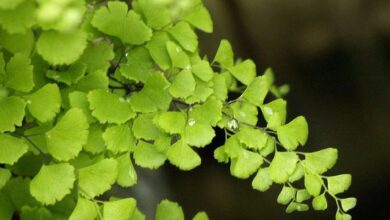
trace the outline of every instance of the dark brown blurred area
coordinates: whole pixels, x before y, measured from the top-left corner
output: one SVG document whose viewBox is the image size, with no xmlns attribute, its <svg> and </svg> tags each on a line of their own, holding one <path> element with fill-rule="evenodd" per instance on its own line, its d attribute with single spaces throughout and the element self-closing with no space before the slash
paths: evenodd
<svg viewBox="0 0 390 220">
<path fill-rule="evenodd" d="M 238 57 L 251 58 L 257 63 L 259 75 L 267 67 L 273 67 L 279 84 L 289 83 L 291 90 L 287 97 L 288 105 L 289 119 L 302 114 L 308 119 L 310 130 L 309 143 L 301 150 L 314 151 L 324 147 L 337 147 L 339 151 L 339 161 L 329 174 L 348 173 L 353 174 L 353 183 L 346 196 L 354 196 L 358 198 L 358 205 L 351 213 L 354 219 L 390 219 L 390 91 L 390 0 L 384 0 L 204 0 L 214 19 L 215 32 L 211 35 L 201 34 L 201 48 L 209 57 L 213 57 L 221 38 L 230 39 Z M 251 189 L 251 180 L 240 180 L 230 176 L 228 166 L 215 162 L 212 150 L 222 143 L 217 139 L 213 145 L 201 151 L 203 161 L 202 166 L 190 172 L 181 172 L 169 165 L 164 169 L 169 172 L 165 177 L 171 192 L 162 195 L 181 203 L 189 220 L 198 210 L 205 210 L 212 219 L 233 220 L 272 219 L 334 219 L 335 206 L 329 199 L 329 210 L 322 212 L 315 212 L 284 214 L 285 206 L 277 205 L 276 198 L 281 186 L 273 186 L 269 192 L 261 193 Z"/>
</svg>

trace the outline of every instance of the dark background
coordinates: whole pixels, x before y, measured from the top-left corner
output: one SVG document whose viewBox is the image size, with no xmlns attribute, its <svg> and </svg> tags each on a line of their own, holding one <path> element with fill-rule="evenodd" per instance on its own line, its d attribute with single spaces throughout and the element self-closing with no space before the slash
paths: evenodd
<svg viewBox="0 0 390 220">
<path fill-rule="evenodd" d="M 390 110 L 390 1 L 386 0 L 229 0 L 204 0 L 214 19 L 214 31 L 212 35 L 200 34 L 200 43 L 203 53 L 213 58 L 221 38 L 230 39 L 234 48 L 236 57 L 251 58 L 257 63 L 258 74 L 262 74 L 263 70 L 269 66 L 273 68 L 279 85 L 286 83 L 290 85 L 290 92 L 286 98 L 288 102 L 289 119 L 302 114 L 308 119 L 310 132 L 308 144 L 302 150 L 313 151 L 326 147 L 337 147 L 339 151 L 339 161 L 329 174 L 348 173 L 353 174 L 353 183 L 346 196 L 354 196 L 358 198 L 358 205 L 351 213 L 354 219 L 390 219 Z M 205 210 L 211 219 L 236 220 L 267 219 L 334 219 L 335 208 L 331 200 L 328 211 L 284 214 L 285 206 L 278 205 L 275 201 L 281 186 L 273 186 L 268 192 L 262 193 L 251 189 L 251 180 L 239 180 L 230 175 L 228 165 L 219 164 L 212 158 L 213 150 L 221 144 L 217 138 L 215 143 L 200 152 L 203 160 L 202 165 L 191 172 L 182 172 L 168 164 L 158 171 L 140 171 L 140 177 L 136 192 L 138 198 L 150 198 L 151 203 L 146 204 L 140 201 L 142 208 L 151 218 L 157 201 L 166 198 L 180 202 L 189 220 L 198 210 Z"/>
</svg>

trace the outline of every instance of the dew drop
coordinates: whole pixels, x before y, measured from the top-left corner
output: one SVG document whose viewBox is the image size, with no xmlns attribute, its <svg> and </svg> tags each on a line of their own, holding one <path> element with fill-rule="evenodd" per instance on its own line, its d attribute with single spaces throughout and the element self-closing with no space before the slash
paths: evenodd
<svg viewBox="0 0 390 220">
<path fill-rule="evenodd" d="M 194 120 L 196 119 L 190 118 L 188 121 L 189 126 L 191 126 L 195 125 L 196 121 Z"/>
</svg>

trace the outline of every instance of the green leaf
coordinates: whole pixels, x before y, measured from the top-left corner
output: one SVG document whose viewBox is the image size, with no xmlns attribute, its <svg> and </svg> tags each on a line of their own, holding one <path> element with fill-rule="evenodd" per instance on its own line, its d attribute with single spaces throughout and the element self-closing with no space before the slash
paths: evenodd
<svg viewBox="0 0 390 220">
<path fill-rule="evenodd" d="M 7 164 L 11 165 L 18 161 L 20 157 L 22 157 L 28 150 L 28 145 L 21 139 L 12 136 L 8 134 L 1 134 L 0 132 L 0 163 L 3 164 Z"/>
<path fill-rule="evenodd" d="M 175 202 L 174 202 L 167 200 L 162 200 L 158 205 L 156 210 L 155 219 L 156 220 L 184 220 L 184 213 L 181 207 Z"/>
<path fill-rule="evenodd" d="M 290 201 L 294 199 L 296 192 L 297 191 L 293 188 L 287 186 L 283 186 L 283 187 L 277 198 L 277 203 L 284 205 L 286 205 L 291 202 Z"/>
<path fill-rule="evenodd" d="M 102 126 L 99 124 L 92 124 L 90 127 L 89 131 L 87 145 L 86 143 L 83 147 L 83 150 L 93 154 L 97 154 L 103 152 L 105 149 L 105 143 L 103 139 L 103 135 Z"/>
<path fill-rule="evenodd" d="M 213 89 L 209 86 L 211 85 L 207 83 L 197 79 L 196 77 L 195 79 L 196 83 L 195 90 L 192 95 L 186 98 L 185 101 L 188 104 L 192 104 L 196 103 L 205 102 L 209 96 L 210 97 L 213 93 Z"/>
<path fill-rule="evenodd" d="M 52 120 L 60 110 L 61 105 L 62 101 L 60 92 L 59 87 L 55 84 L 47 84 L 38 90 L 32 94 L 25 97 L 27 103 L 27 107 L 29 111 L 35 118 L 41 122 L 46 122 Z"/>
<path fill-rule="evenodd" d="M 12 9 L 16 7 L 25 1 L 26 0 L 4 0 L 0 2 L 0 9 Z"/>
<path fill-rule="evenodd" d="M 249 84 L 242 95 L 243 98 L 249 102 L 255 105 L 260 107 L 263 103 L 266 96 L 269 90 L 269 88 L 271 84 L 269 80 L 270 79 L 265 76 L 258 76 Z"/>
<path fill-rule="evenodd" d="M 328 206 L 327 204 L 327 200 L 326 199 L 325 194 L 322 194 L 318 196 L 313 199 L 312 204 L 314 210 L 326 210 Z"/>
<path fill-rule="evenodd" d="M 178 167 L 179 169 L 184 170 L 191 170 L 200 165 L 201 163 L 201 159 L 197 153 L 189 146 L 182 140 L 180 140 L 174 144 L 170 147 L 166 153 L 167 156 L 170 163 Z"/>
<path fill-rule="evenodd" d="M 352 218 L 352 216 L 348 214 L 340 212 L 337 212 L 336 215 L 336 220 L 351 220 Z"/>
<path fill-rule="evenodd" d="M 224 101 L 227 99 L 228 95 L 228 91 L 225 78 L 222 75 L 214 74 L 213 79 L 213 86 L 214 94 L 216 98 L 222 101 Z"/>
<path fill-rule="evenodd" d="M 143 88 L 140 92 L 133 94 L 130 98 L 130 102 L 133 109 L 138 112 L 154 112 L 158 110 L 164 110 L 162 111 L 168 110 L 171 102 L 172 98 L 168 90 L 170 84 L 169 83 L 164 76 L 163 73 L 156 72 L 151 75 L 145 83 Z"/>
<path fill-rule="evenodd" d="M 217 148 L 214 151 L 214 158 L 220 163 L 228 163 L 229 161 L 229 156 L 225 151 L 225 147 L 223 146 L 221 146 Z"/>
<path fill-rule="evenodd" d="M 33 197 L 43 204 L 48 205 L 54 204 L 58 201 L 62 200 L 70 191 L 73 187 L 73 184 L 76 179 L 73 166 L 67 163 L 58 163 L 60 164 L 47 165 L 43 165 L 40 170 L 38 174 L 31 180 L 30 187 L 30 191 Z"/>
<path fill-rule="evenodd" d="M 175 43 L 171 41 L 168 41 L 166 45 L 168 53 L 171 59 L 172 67 L 175 67 L 183 69 L 190 69 L 191 65 L 190 66 L 190 61 L 188 55 L 182 49 L 182 48 Z"/>
<path fill-rule="evenodd" d="M 210 81 L 213 78 L 214 74 L 213 70 L 210 65 L 208 61 L 204 60 L 201 61 L 197 63 L 192 66 L 192 72 L 198 77 L 202 80 L 206 82 Z"/>
<path fill-rule="evenodd" d="M 107 42 L 102 42 L 100 43 L 91 45 L 85 49 L 84 53 L 83 53 L 78 62 L 85 64 L 86 64 L 87 68 L 87 72 L 91 73 L 96 71 L 99 70 L 103 71 L 107 71 L 110 65 L 110 61 L 115 57 L 112 46 Z"/>
<path fill-rule="evenodd" d="M 293 173 L 297 165 L 299 158 L 294 152 L 276 152 L 274 157 L 269 167 L 269 171 L 271 179 L 275 182 L 278 183 L 283 183 L 287 182 L 289 178 Z"/>
<path fill-rule="evenodd" d="M 319 174 L 321 174 L 332 168 L 335 164 L 337 160 L 338 156 L 338 152 L 337 149 L 333 148 L 328 148 L 312 153 L 305 153 L 305 157 L 304 164 L 306 168 L 312 172 Z"/>
<path fill-rule="evenodd" d="M 280 126 L 285 124 L 287 112 L 286 109 L 286 101 L 282 99 L 276 99 L 276 100 L 260 106 L 262 113 L 264 117 L 267 122 L 267 127 L 273 130 L 275 130 Z"/>
<path fill-rule="evenodd" d="M 341 203 L 342 209 L 346 212 L 355 207 L 357 202 L 357 199 L 353 197 L 349 197 L 351 198 L 340 199 Z"/>
<path fill-rule="evenodd" d="M 194 52 L 197 50 L 198 46 L 198 40 L 197 36 L 194 31 L 187 22 L 180 22 L 173 26 L 172 28 L 168 29 L 168 33 L 186 50 L 190 52 Z"/>
<path fill-rule="evenodd" d="M 216 126 L 218 122 L 222 119 L 222 108 L 223 106 L 221 102 L 215 99 L 207 99 L 204 103 L 196 105 L 190 109 L 189 114 L 189 120 L 193 119 L 196 123 L 207 124 L 211 125 L 212 126 Z"/>
<path fill-rule="evenodd" d="M 62 71 L 50 70 L 47 71 L 46 76 L 51 79 L 52 79 L 57 82 L 62 83 L 63 83 L 69 86 L 73 84 L 78 82 L 85 74 L 87 69 L 87 67 L 85 64 L 77 62 L 77 63 L 72 64 L 68 69 Z"/>
<path fill-rule="evenodd" d="M 305 201 L 311 198 L 311 196 L 306 189 L 300 189 L 302 190 L 298 190 L 296 194 L 296 201 L 300 203 L 301 202 Z"/>
<path fill-rule="evenodd" d="M 7 97 L 1 100 L 0 101 L 0 132 L 2 132 L 11 131 L 11 132 L 15 131 L 15 125 L 17 126 L 21 126 L 25 113 L 25 108 L 26 104 L 23 99 L 19 98 L 20 97 L 10 96 L 12 97 Z"/>
<path fill-rule="evenodd" d="M 22 54 L 15 54 L 6 65 L 6 74 L 5 83 L 6 87 L 19 91 L 23 92 L 27 92 L 31 91 L 34 87 L 33 72 L 33 67 L 30 63 L 32 62 L 30 60 L 26 55 Z"/>
<path fill-rule="evenodd" d="M 36 23 L 35 18 L 35 5 L 36 5 L 35 1 L 31 0 L 24 0 L 23 2 L 19 4 L 14 7 L 8 7 L 8 10 L 0 10 L 0 26 L 1 26 L 8 32 L 12 34 L 17 33 L 25 33 L 27 29 L 31 27 Z M 15 3 L 17 2 L 16 0 Z"/>
<path fill-rule="evenodd" d="M 0 213 L 0 219 L 3 220 L 8 220 L 12 219 L 13 214 L 15 209 L 10 198 L 9 197 L 5 192 L 1 191 L 0 192 L 0 208 L 1 212 Z"/>
<path fill-rule="evenodd" d="M 352 176 L 349 174 L 340 174 L 342 175 L 330 176 L 332 177 L 327 177 L 328 189 L 329 193 L 330 193 L 334 195 L 341 193 L 345 191 L 350 187 L 352 179 Z"/>
<path fill-rule="evenodd" d="M 189 119 L 185 128 L 183 136 L 184 137 L 184 141 L 189 145 L 199 147 L 203 147 L 211 143 L 213 139 L 215 136 L 215 132 L 213 128 L 211 126 L 198 123 L 194 120 L 193 119 Z"/>
<path fill-rule="evenodd" d="M 125 154 L 124 154 L 116 159 L 118 163 L 118 174 L 117 181 L 120 186 L 125 187 L 130 187 L 136 184 L 137 182 L 137 174 L 133 166 L 129 153 Z"/>
<path fill-rule="evenodd" d="M 130 219 L 131 220 L 145 220 L 145 216 L 137 207 L 134 212 L 134 213 Z"/>
<path fill-rule="evenodd" d="M 306 143 L 308 136 L 308 125 L 305 118 L 302 116 L 298 116 L 288 124 L 281 126 L 277 129 L 277 135 L 279 140 L 285 149 L 290 150 L 295 150 L 298 146 L 299 145 L 303 145 Z"/>
<path fill-rule="evenodd" d="M 199 212 L 194 216 L 192 220 L 209 220 L 209 218 L 207 214 L 203 211 Z"/>
<path fill-rule="evenodd" d="M 149 113 L 147 114 L 139 114 L 137 118 L 134 121 L 132 129 L 134 136 L 138 139 L 150 140 L 154 140 L 158 137 L 160 136 L 161 132 L 159 128 L 153 123 L 154 114 Z"/>
<path fill-rule="evenodd" d="M 136 208 L 136 203 L 135 199 L 131 198 L 126 198 L 128 199 L 122 199 L 114 201 L 105 202 L 103 206 L 103 216 L 104 220 L 128 220 L 133 214 Z"/>
<path fill-rule="evenodd" d="M 255 79 L 256 75 L 256 66 L 253 61 L 248 59 L 228 69 L 231 74 L 239 81 L 245 85 L 250 85 L 253 80 Z M 257 83 L 252 87 L 254 87 L 255 88 L 259 86 L 257 84 L 263 84 L 263 82 L 261 82 L 265 79 L 258 78 L 260 83 Z M 264 81 L 264 86 L 265 84 L 266 86 L 267 81 Z M 261 93 L 258 99 L 262 98 Z M 258 103 L 258 101 L 255 102 Z"/>
<path fill-rule="evenodd" d="M 271 186 L 273 182 L 269 174 L 269 169 L 268 167 L 266 168 L 260 168 L 257 173 L 255 177 L 252 182 L 252 186 L 253 188 L 263 192 L 267 191 Z"/>
<path fill-rule="evenodd" d="M 314 196 L 318 196 L 321 192 L 322 186 L 323 186 L 323 182 L 321 178 L 317 175 L 309 173 L 306 173 L 305 176 L 305 182 L 304 180 L 305 187 L 310 195 Z"/>
<path fill-rule="evenodd" d="M 148 49 L 151 56 L 161 69 L 165 70 L 171 67 L 171 64 L 170 57 L 166 48 L 166 43 L 171 40 L 170 39 L 167 33 L 163 32 L 158 32 L 153 35 L 153 36 L 151 40 L 147 43 L 146 48 Z"/>
<path fill-rule="evenodd" d="M 196 82 L 191 71 L 187 70 L 183 70 L 176 75 L 172 82 L 171 86 L 169 87 L 169 91 L 172 96 L 178 98 L 186 98 L 194 93 L 196 84 Z"/>
<path fill-rule="evenodd" d="M 86 93 L 93 90 L 99 90 L 97 89 L 107 90 L 108 88 L 109 80 L 105 71 L 100 70 L 90 73 L 79 80 L 73 87 L 77 90 L 79 90 Z"/>
<path fill-rule="evenodd" d="M 43 59 L 53 65 L 59 65 L 70 64 L 76 61 L 82 54 L 87 45 L 87 34 L 81 30 L 77 30 L 72 32 L 60 32 L 51 30 L 42 32 L 38 39 L 36 43 L 37 52 L 41 55 Z"/>
<path fill-rule="evenodd" d="M 21 209 L 21 212 L 20 216 L 21 220 L 35 220 L 48 219 L 52 219 L 53 217 L 52 213 L 46 208 L 44 207 L 33 207 L 25 206 Z"/>
<path fill-rule="evenodd" d="M 11 34 L 5 31 L 0 31 L 0 45 L 1 45 L 8 51 L 14 54 L 16 53 L 20 53 L 29 54 L 31 51 L 34 45 L 34 36 L 33 32 L 29 29 L 27 29 L 25 33 L 19 33 Z"/>
<path fill-rule="evenodd" d="M 156 125 L 166 132 L 170 134 L 182 134 L 186 125 L 186 117 L 183 113 L 179 112 L 164 112 L 158 115 L 157 115 L 154 121 L 155 121 Z"/>
<path fill-rule="evenodd" d="M 159 29 L 163 28 L 168 25 L 171 21 L 169 10 L 165 7 L 162 5 L 164 4 L 157 1 L 151 0 L 138 0 L 137 2 L 143 13 L 147 21 L 148 26 L 155 29 Z"/>
<path fill-rule="evenodd" d="M 32 196 L 29 188 L 31 180 L 28 178 L 17 177 L 9 180 L 6 185 L 3 189 L 3 191 L 7 193 L 7 194 L 11 200 L 15 209 L 17 210 L 21 210 L 23 206 L 39 206 L 39 203 Z"/>
<path fill-rule="evenodd" d="M 155 146 L 151 144 L 147 143 L 143 141 L 139 141 L 139 142 L 133 154 L 134 158 L 136 164 L 144 168 L 152 169 L 156 169 L 163 165 L 164 164 L 166 159 L 167 159 L 166 155 L 162 153 L 157 151 Z"/>
<path fill-rule="evenodd" d="M 87 94 L 83 92 L 78 91 L 74 91 L 74 92 L 69 93 L 68 98 L 69 96 L 69 103 L 70 107 L 77 108 L 81 109 L 87 118 L 89 123 L 97 122 L 96 121 L 96 119 L 91 115 L 90 106 L 88 100 Z"/>
<path fill-rule="evenodd" d="M 241 126 L 239 131 L 237 134 L 237 136 L 240 142 L 241 143 L 245 145 L 249 148 L 257 150 L 260 150 L 265 147 L 267 143 L 268 137 L 266 133 L 258 129 L 253 128 L 246 126 Z"/>
<path fill-rule="evenodd" d="M 109 123 L 122 124 L 135 117 L 135 113 L 133 112 L 129 101 L 124 99 L 124 98 L 106 91 L 102 90 L 92 90 L 88 95 L 88 100 L 90 104 L 90 108 L 94 117 L 98 119 L 100 123 L 104 124 L 105 123 Z"/>
<path fill-rule="evenodd" d="M 6 185 L 7 181 L 11 178 L 11 174 L 10 170 L 4 168 L 0 168 L 0 190 Z"/>
<path fill-rule="evenodd" d="M 207 33 L 209 33 L 213 32 L 213 23 L 210 15 L 207 9 L 203 6 L 198 6 L 190 13 L 185 16 L 184 19 L 186 21 L 195 27 Z"/>
<path fill-rule="evenodd" d="M 213 62 L 218 62 L 221 66 L 225 68 L 229 68 L 233 66 L 234 62 L 234 56 L 232 47 L 229 41 L 225 39 L 221 40 L 221 41 L 218 49 Z"/>
<path fill-rule="evenodd" d="M 97 216 L 96 205 L 92 201 L 79 197 L 77 201 L 77 204 L 69 218 L 69 220 L 95 220 Z"/>
<path fill-rule="evenodd" d="M 148 51 L 145 47 L 138 47 L 129 51 L 127 55 L 127 62 L 124 64 L 120 64 L 120 69 L 121 75 L 128 79 L 133 80 L 137 82 L 146 82 L 147 80 L 154 71 L 153 68 L 154 64 L 152 59 Z"/>
<path fill-rule="evenodd" d="M 56 159 L 62 161 L 66 161 L 74 158 L 78 155 L 82 148 L 82 146 L 86 144 L 88 139 L 88 131 L 89 125 L 86 118 L 84 114 L 80 109 L 76 108 L 72 108 L 66 112 L 64 116 L 58 121 L 54 128 L 46 133 L 47 149 L 50 154 Z"/>
<path fill-rule="evenodd" d="M 246 102 L 241 102 L 239 101 L 234 103 L 229 106 L 233 114 L 233 118 L 240 122 L 246 123 L 255 126 L 257 123 L 258 119 L 257 114 L 258 116 L 258 112 L 257 107 L 250 103 Z"/>
<path fill-rule="evenodd" d="M 306 204 L 299 203 L 293 202 L 291 203 L 290 203 L 286 209 L 286 213 L 291 213 L 295 211 L 299 211 L 300 212 L 309 210 L 309 206 Z"/>
<path fill-rule="evenodd" d="M 118 162 L 114 159 L 110 158 L 108 159 L 104 159 L 90 166 L 79 169 L 78 176 L 78 186 L 82 189 L 81 193 L 85 195 L 88 198 L 93 198 L 102 194 L 110 189 L 115 182 L 117 178 L 118 172 Z"/>
<path fill-rule="evenodd" d="M 305 170 L 305 169 L 303 165 L 302 166 L 302 162 L 298 162 L 295 170 L 291 176 L 289 178 L 289 182 L 292 182 L 290 183 L 300 180 L 303 176 L 304 178 Z"/>
<path fill-rule="evenodd" d="M 125 124 L 121 125 L 115 125 L 108 128 L 107 128 L 103 134 L 103 138 L 105 142 L 107 149 L 113 153 L 116 154 L 131 151 L 129 150 L 134 149 L 135 141 L 136 141 L 132 133 L 130 128 L 128 124 Z"/>
<path fill-rule="evenodd" d="M 246 179 L 250 176 L 257 171 L 263 162 L 263 160 L 262 156 L 257 153 L 243 149 L 242 151 L 241 149 L 239 156 L 231 159 L 231 163 L 230 170 L 231 174 L 237 178 Z"/>
<path fill-rule="evenodd" d="M 31 152 L 27 152 L 29 153 L 24 154 L 15 164 L 10 167 L 9 168 L 15 176 L 16 175 L 30 177 L 34 177 L 39 171 L 43 163 L 43 157 L 40 156 L 42 155 L 36 155 Z"/>
<path fill-rule="evenodd" d="M 117 37 L 125 43 L 131 44 L 138 45 L 142 44 L 147 41 L 152 37 L 152 33 L 151 29 L 146 26 L 137 13 L 132 10 L 128 11 L 127 3 L 122 2 L 108 2 L 107 7 L 102 7 L 96 11 L 92 20 L 90 23 L 100 31 L 109 35 Z"/>
</svg>

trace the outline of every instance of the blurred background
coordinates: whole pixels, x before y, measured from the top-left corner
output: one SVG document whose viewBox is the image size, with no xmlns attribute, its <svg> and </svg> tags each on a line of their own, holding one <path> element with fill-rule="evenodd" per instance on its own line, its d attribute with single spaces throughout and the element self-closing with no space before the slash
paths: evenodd
<svg viewBox="0 0 390 220">
<path fill-rule="evenodd" d="M 309 122 L 310 133 L 309 140 L 304 151 L 314 151 L 326 147 L 337 147 L 339 151 L 339 161 L 329 174 L 349 173 L 353 174 L 353 183 L 346 196 L 354 196 L 358 198 L 358 205 L 351 213 L 354 219 L 390 219 L 390 41 L 390 0 L 324 0 L 320 1 L 306 0 L 203 0 L 209 9 L 214 21 L 214 31 L 212 35 L 200 34 L 202 52 L 210 57 L 214 56 L 221 38 L 229 39 L 235 50 L 236 57 L 251 58 L 258 64 L 258 75 L 269 66 L 273 68 L 279 85 L 286 83 L 290 84 L 290 92 L 287 96 L 289 119 L 303 114 Z M 159 170 L 157 177 L 155 171 L 141 170 L 139 181 L 145 183 L 137 185 L 138 198 L 148 196 L 157 200 L 155 204 L 142 204 L 144 212 L 153 212 L 156 204 L 162 197 L 180 202 L 189 220 L 198 210 L 205 210 L 212 219 L 222 220 L 283 219 L 334 219 L 335 209 L 334 204 L 330 202 L 328 211 L 284 214 L 285 207 L 277 204 L 276 199 L 281 187 L 274 185 L 269 192 L 262 193 L 251 189 L 251 180 L 240 180 L 230 176 L 228 165 L 218 164 L 213 158 L 213 150 L 223 143 L 217 139 L 211 146 L 200 151 L 203 161 L 201 166 L 190 172 L 182 172 L 168 164 Z"/>
</svg>

